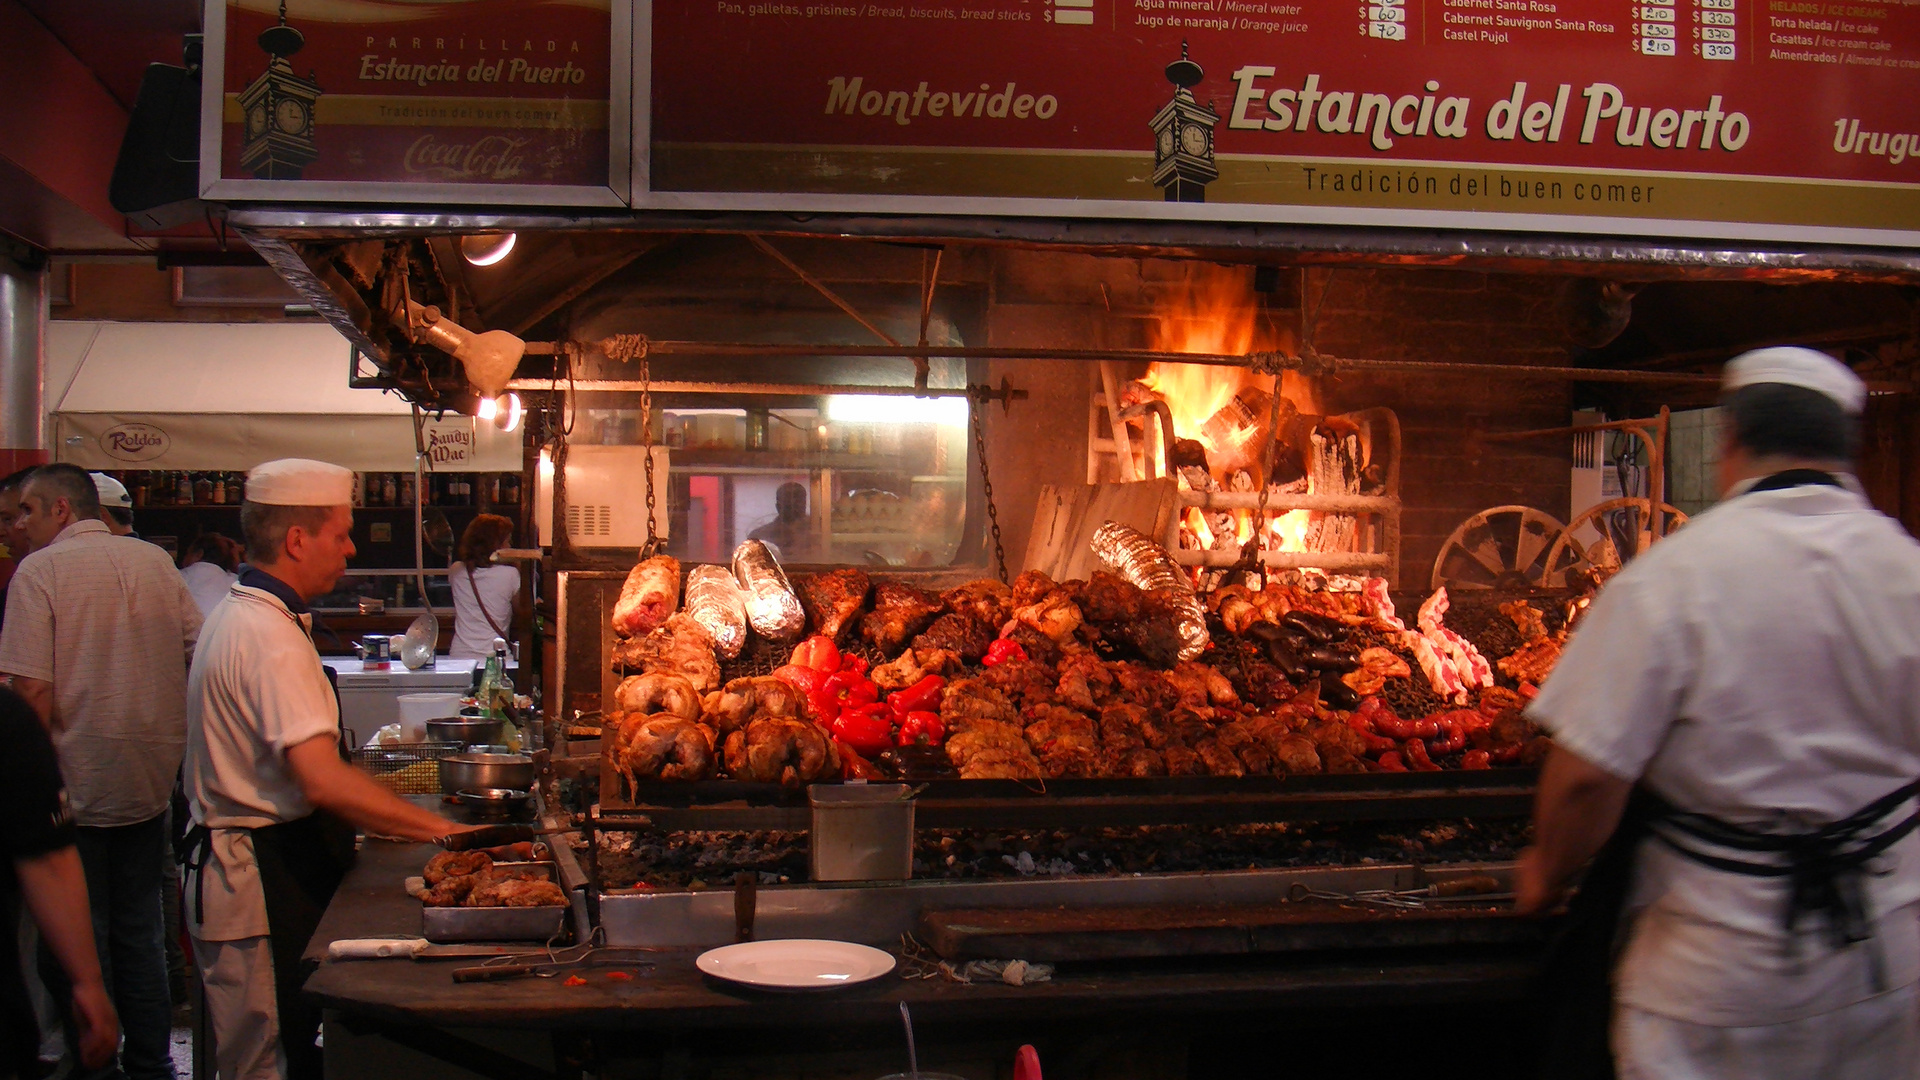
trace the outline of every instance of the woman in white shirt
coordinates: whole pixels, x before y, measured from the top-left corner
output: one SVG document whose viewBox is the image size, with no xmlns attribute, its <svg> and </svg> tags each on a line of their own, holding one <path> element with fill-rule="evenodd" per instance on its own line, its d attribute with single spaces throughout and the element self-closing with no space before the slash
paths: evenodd
<svg viewBox="0 0 1920 1080">
<path fill-rule="evenodd" d="M 204 619 L 226 596 L 236 580 L 240 551 L 236 542 L 217 532 L 208 532 L 196 537 L 189 545 L 183 557 L 180 573 Z"/>
<path fill-rule="evenodd" d="M 449 566 L 449 579 L 455 612 L 454 633 L 448 654 L 454 659 L 484 659 L 492 654 L 492 640 L 497 637 L 513 641 L 512 626 L 520 584 L 520 570 L 513 565 L 496 565 L 490 560 L 495 551 L 511 542 L 514 524 L 506 517 L 481 513 L 464 529 L 457 553 L 460 559 Z"/>
</svg>

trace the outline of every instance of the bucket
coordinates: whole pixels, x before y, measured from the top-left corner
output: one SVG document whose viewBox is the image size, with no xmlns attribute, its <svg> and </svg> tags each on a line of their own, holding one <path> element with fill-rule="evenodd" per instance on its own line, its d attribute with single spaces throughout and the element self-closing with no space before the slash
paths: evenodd
<svg viewBox="0 0 1920 1080">
<path fill-rule="evenodd" d="M 847 784 L 810 786 L 808 797 L 811 810 L 809 867 L 811 881 L 909 880 L 911 876 L 914 833 L 913 789 L 907 784 Z"/>
<path fill-rule="evenodd" d="M 462 694 L 451 692 L 420 692 L 399 695 L 397 699 L 400 722 L 402 726 L 402 742 L 419 742 L 427 740 L 426 721 L 457 714 L 462 700 Z"/>
</svg>

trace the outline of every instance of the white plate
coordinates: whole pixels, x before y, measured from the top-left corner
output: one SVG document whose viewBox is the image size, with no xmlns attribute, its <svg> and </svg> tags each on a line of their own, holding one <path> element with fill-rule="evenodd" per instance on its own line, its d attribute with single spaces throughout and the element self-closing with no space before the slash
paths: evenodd
<svg viewBox="0 0 1920 1080">
<path fill-rule="evenodd" d="M 755 988 L 774 990 L 825 990 L 856 984 L 884 976 L 895 968 L 895 957 L 884 951 L 855 943 L 816 939 L 787 939 L 742 943 L 709 950 L 698 957 L 695 964 L 705 974 Z"/>
</svg>

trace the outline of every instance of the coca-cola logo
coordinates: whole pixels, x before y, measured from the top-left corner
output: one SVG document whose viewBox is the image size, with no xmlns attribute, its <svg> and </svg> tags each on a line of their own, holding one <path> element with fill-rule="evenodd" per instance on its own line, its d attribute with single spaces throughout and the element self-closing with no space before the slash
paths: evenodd
<svg viewBox="0 0 1920 1080">
<path fill-rule="evenodd" d="M 434 179 L 458 181 L 512 181 L 525 173 L 525 152 L 530 139 L 496 135 L 484 136 L 471 143 L 444 143 L 431 132 L 415 140 L 406 153 L 402 164 L 409 175 Z"/>
<path fill-rule="evenodd" d="M 148 424 L 130 423 L 116 426 L 101 434 L 99 442 L 104 452 L 118 460 L 132 462 L 148 461 L 164 455 L 170 447 L 170 437 L 160 428 Z"/>
</svg>

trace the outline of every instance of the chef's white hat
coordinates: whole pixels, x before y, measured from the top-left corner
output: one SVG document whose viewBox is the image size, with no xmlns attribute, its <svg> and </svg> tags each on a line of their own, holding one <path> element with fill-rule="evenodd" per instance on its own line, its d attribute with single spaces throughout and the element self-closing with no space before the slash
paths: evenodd
<svg viewBox="0 0 1920 1080">
<path fill-rule="evenodd" d="M 1723 370 L 1723 389 L 1730 392 L 1747 386 L 1766 383 L 1790 385 L 1816 391 L 1835 401 L 1851 416 L 1863 413 L 1867 390 L 1865 384 L 1851 369 L 1828 355 L 1803 347 L 1781 346 L 1749 351 L 1728 362 Z"/>
<path fill-rule="evenodd" d="M 353 472 L 343 467 L 311 459 L 289 458 L 263 463 L 250 471 L 246 480 L 245 501 L 263 504 L 299 506 L 329 506 L 352 505 Z"/>
<path fill-rule="evenodd" d="M 89 474 L 95 486 L 99 503 L 105 507 L 132 508 L 132 501 L 127 488 L 119 481 L 103 473 L 94 472 Z"/>
</svg>

